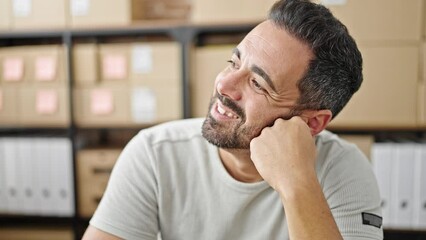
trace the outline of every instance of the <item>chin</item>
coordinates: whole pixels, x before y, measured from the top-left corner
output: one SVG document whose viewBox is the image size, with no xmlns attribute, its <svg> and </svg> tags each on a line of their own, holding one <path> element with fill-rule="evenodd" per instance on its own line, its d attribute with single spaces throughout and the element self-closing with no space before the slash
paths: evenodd
<svg viewBox="0 0 426 240">
<path fill-rule="evenodd" d="M 240 125 L 235 126 L 234 124 L 221 123 L 216 120 L 209 114 L 205 120 L 202 126 L 202 134 L 205 139 L 212 144 L 220 148 L 229 149 L 249 149 L 250 145 L 250 142 L 253 137 L 252 131 L 248 131 L 249 128 L 245 128 Z"/>
</svg>

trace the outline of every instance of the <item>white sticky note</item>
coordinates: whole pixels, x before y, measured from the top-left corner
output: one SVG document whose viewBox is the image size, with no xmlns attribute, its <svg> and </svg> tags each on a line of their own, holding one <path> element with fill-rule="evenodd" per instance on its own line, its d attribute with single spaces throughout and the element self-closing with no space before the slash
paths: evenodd
<svg viewBox="0 0 426 240">
<path fill-rule="evenodd" d="M 324 5 L 345 5 L 347 2 L 347 0 L 321 0 L 321 2 L 320 3 Z"/>
<path fill-rule="evenodd" d="M 32 0 L 13 0 L 13 12 L 14 16 L 19 17 L 27 17 L 31 14 L 32 8 Z"/>
<path fill-rule="evenodd" d="M 91 103 L 91 112 L 95 115 L 107 115 L 112 113 L 114 108 L 113 105 L 114 107 L 113 101 L 114 103 L 113 95 L 111 91 L 107 89 L 95 89 L 91 91 L 90 99 Z"/>
<path fill-rule="evenodd" d="M 53 114 L 57 112 L 58 110 L 58 93 L 54 90 L 38 90 L 36 94 L 36 112 L 40 114 Z"/>
<path fill-rule="evenodd" d="M 16 57 L 10 57 L 12 58 L 8 58 L 4 59 L 3 64 L 3 79 L 6 81 L 20 81 L 23 77 L 24 67 L 24 63 L 22 58 Z"/>
<path fill-rule="evenodd" d="M 87 16 L 89 13 L 90 5 L 90 1 L 88 0 L 71 0 L 70 5 L 71 3 L 70 9 L 71 7 L 71 15 L 74 16 Z"/>
<path fill-rule="evenodd" d="M 55 79 L 57 62 L 55 58 L 51 56 L 43 56 L 41 57 L 37 57 L 35 61 L 35 76 L 36 80 L 43 81 L 52 81 Z"/>
<path fill-rule="evenodd" d="M 152 49 L 150 46 L 146 45 L 137 45 L 132 48 L 132 69 L 133 73 L 138 74 L 142 74 L 151 72 L 153 68 L 153 58 Z"/>
<path fill-rule="evenodd" d="M 153 90 L 148 88 L 144 88 L 140 87 L 142 88 L 137 88 L 133 89 L 132 94 L 132 99 L 131 103 L 132 109 L 132 117 L 134 122 L 139 123 L 151 123 L 156 120 L 157 116 L 156 109 L 157 111 L 157 103 L 156 96 Z"/>
<path fill-rule="evenodd" d="M 117 79 L 117 80 L 126 78 L 127 76 L 127 63 L 126 59 L 124 55 L 107 55 L 103 57 L 102 62 L 102 66 L 103 76 L 108 79 Z"/>
</svg>

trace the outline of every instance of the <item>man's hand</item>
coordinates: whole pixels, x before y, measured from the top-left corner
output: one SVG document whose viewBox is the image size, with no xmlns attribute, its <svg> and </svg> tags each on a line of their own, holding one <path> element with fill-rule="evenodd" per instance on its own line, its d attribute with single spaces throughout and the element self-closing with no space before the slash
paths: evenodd
<svg viewBox="0 0 426 240">
<path fill-rule="evenodd" d="M 295 116 L 288 120 L 277 119 L 272 127 L 268 127 L 264 128 L 259 136 L 251 141 L 250 146 L 251 158 L 255 165 L 259 173 L 274 189 L 282 194 L 286 187 L 295 186 L 302 181 L 309 174 L 315 174 L 315 167 L 316 149 L 314 139 L 308 126 L 301 117 Z"/>
<path fill-rule="evenodd" d="M 306 240 L 319 239 L 341 240 L 342 237 L 332 215 L 317 178 L 315 170 L 316 148 L 313 136 L 312 137 L 311 130 L 302 118 L 298 117 L 294 117 L 289 120 L 277 119 L 272 127 L 268 127 L 262 130 L 260 136 L 252 140 L 250 145 L 251 157 L 259 173 L 280 195 L 284 208 L 289 231 L 289 235 L 290 239 Z"/>
</svg>

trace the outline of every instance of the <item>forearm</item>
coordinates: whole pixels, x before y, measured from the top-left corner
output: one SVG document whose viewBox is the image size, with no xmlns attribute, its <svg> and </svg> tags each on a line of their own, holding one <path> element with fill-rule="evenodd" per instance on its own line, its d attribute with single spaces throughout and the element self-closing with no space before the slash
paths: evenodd
<svg viewBox="0 0 426 240">
<path fill-rule="evenodd" d="M 290 239 L 302 240 L 307 239 L 311 240 L 316 239 L 325 239 L 332 240 L 343 239 L 335 222 L 316 176 L 307 177 L 306 174 L 302 180 L 292 183 L 291 186 L 283 186 L 279 190 L 283 205 L 285 210 L 286 218 L 288 225 L 289 235 Z"/>
</svg>

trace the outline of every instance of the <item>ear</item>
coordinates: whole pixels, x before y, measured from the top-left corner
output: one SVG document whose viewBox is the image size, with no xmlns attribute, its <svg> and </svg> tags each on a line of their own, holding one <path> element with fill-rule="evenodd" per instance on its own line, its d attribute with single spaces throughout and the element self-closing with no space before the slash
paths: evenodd
<svg viewBox="0 0 426 240">
<path fill-rule="evenodd" d="M 307 124 L 311 130 L 312 137 L 318 134 L 324 129 L 325 129 L 329 122 L 331 121 L 332 117 L 332 112 L 329 110 L 317 110 L 319 111 L 314 111 L 309 114 L 310 115 L 307 120 Z"/>
</svg>

